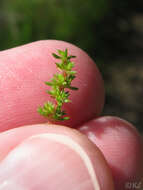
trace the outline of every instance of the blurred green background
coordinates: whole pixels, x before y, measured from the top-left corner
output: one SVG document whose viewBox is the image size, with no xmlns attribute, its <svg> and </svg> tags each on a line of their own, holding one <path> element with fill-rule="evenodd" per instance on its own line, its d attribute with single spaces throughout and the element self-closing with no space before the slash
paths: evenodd
<svg viewBox="0 0 143 190">
<path fill-rule="evenodd" d="M 6 0 L 0 0 L 0 50 L 3 50 L 34 41 L 45 39 L 55 39 L 68 41 L 78 46 L 86 51 L 96 62 L 104 78 L 106 91 L 106 100 L 103 112 L 104 115 L 115 115 L 123 118 L 133 123 L 141 131 L 143 131 L 143 107 L 142 109 L 143 101 L 143 23 L 143 0 L 138 0 L 134 1 L 130 0 L 68 0 Z"/>
</svg>

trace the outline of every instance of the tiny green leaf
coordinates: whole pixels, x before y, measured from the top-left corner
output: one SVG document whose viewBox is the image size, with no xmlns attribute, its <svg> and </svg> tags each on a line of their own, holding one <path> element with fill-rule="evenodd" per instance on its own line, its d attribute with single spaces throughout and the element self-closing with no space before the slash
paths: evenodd
<svg viewBox="0 0 143 190">
<path fill-rule="evenodd" d="M 60 59 L 61 57 L 54 53 L 51 54 L 57 59 Z"/>
<path fill-rule="evenodd" d="M 76 87 L 70 86 L 69 89 L 74 90 L 78 90 L 78 88 Z"/>
<path fill-rule="evenodd" d="M 68 51 L 66 47 L 65 52 L 65 57 L 67 57 Z"/>
<path fill-rule="evenodd" d="M 62 56 L 61 58 L 65 57 L 65 52 L 61 50 L 58 49 L 58 53 Z"/>
<path fill-rule="evenodd" d="M 67 117 L 62 118 L 65 120 L 69 120 L 71 118 Z"/>
<path fill-rule="evenodd" d="M 78 88 L 76 87 L 71 86 L 71 83 L 72 81 L 75 77 L 76 71 L 72 71 L 72 69 L 74 66 L 76 64 L 69 59 L 74 58 L 77 56 L 69 55 L 68 54 L 68 50 L 66 47 L 65 51 L 60 50 L 58 49 L 57 51 L 59 55 L 52 53 L 53 57 L 60 60 L 62 62 L 56 63 L 55 63 L 57 67 L 62 72 L 60 73 L 54 74 L 54 75 L 50 82 L 45 82 L 45 84 L 51 87 L 51 90 L 47 90 L 47 92 L 51 97 L 51 98 L 55 99 L 55 103 L 51 102 L 46 102 L 43 107 L 39 107 L 38 110 L 39 114 L 40 114 L 46 117 L 50 120 L 55 121 L 62 121 L 70 119 L 68 118 L 70 117 L 66 116 L 65 117 L 66 113 L 62 108 L 63 104 L 71 102 L 70 98 L 69 100 L 70 93 L 67 91 L 64 90 L 67 88 L 73 90 L 78 90 Z"/>
<path fill-rule="evenodd" d="M 45 82 L 46 85 L 52 86 L 54 84 L 51 82 Z"/>
<path fill-rule="evenodd" d="M 77 57 L 75 56 L 68 56 L 68 59 L 75 58 Z"/>
</svg>

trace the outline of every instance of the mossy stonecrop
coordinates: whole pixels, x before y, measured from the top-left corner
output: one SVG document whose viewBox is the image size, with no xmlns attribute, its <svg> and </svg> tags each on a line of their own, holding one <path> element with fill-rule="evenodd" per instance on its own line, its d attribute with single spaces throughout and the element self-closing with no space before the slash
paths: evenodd
<svg viewBox="0 0 143 190">
<path fill-rule="evenodd" d="M 45 103 L 43 107 L 39 107 L 38 110 L 39 113 L 47 118 L 52 121 L 62 121 L 70 119 L 68 118 L 70 117 L 66 116 L 65 117 L 66 113 L 62 108 L 63 104 L 66 103 L 71 102 L 69 98 L 70 93 L 68 92 L 70 91 L 65 91 L 65 89 L 76 90 L 78 90 L 78 88 L 71 86 L 71 83 L 72 81 L 75 77 L 76 71 L 73 71 L 72 68 L 74 67 L 75 63 L 71 61 L 71 58 L 75 58 L 77 56 L 69 55 L 68 56 L 68 51 L 66 48 L 65 51 L 60 50 L 56 50 L 58 51 L 58 55 L 54 53 L 51 55 L 55 56 L 53 57 L 60 60 L 62 62 L 58 63 L 55 63 L 57 67 L 60 71 L 60 73 L 54 74 L 54 75 L 50 82 L 45 82 L 45 84 L 51 87 L 51 90 L 46 92 L 55 100 L 55 102 L 51 102 L 49 101 Z"/>
</svg>

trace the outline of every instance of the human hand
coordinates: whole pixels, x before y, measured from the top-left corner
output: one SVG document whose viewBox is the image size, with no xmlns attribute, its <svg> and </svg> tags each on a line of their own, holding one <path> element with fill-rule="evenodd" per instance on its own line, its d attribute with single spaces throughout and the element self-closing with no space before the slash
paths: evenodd
<svg viewBox="0 0 143 190">
<path fill-rule="evenodd" d="M 113 162 L 117 166 L 125 161 L 128 163 L 128 157 L 124 159 L 119 155 L 123 145 L 119 143 L 108 141 L 112 135 L 112 130 L 107 126 L 110 132 L 105 138 L 101 138 L 100 147 L 98 140 L 97 143 L 102 152 L 91 141 L 77 130 L 62 126 L 47 124 L 38 124 L 45 123 L 46 119 L 39 115 L 36 111 L 38 106 L 43 102 L 47 101 L 47 95 L 45 92 L 45 86 L 43 82 L 49 77 L 55 73 L 55 67 L 52 59 L 49 55 L 62 47 L 70 49 L 72 54 L 77 56 L 77 61 L 76 69 L 79 73 L 75 81 L 76 85 L 80 90 L 71 95 L 72 104 L 66 107 L 71 119 L 63 123 L 63 125 L 76 128 L 78 126 L 82 132 L 82 124 L 100 114 L 104 101 L 104 92 L 103 83 L 99 73 L 95 65 L 89 57 L 82 51 L 76 47 L 64 42 L 54 41 L 48 41 L 38 42 L 21 47 L 12 49 L 7 51 L 0 52 L 0 60 L 1 68 L 0 72 L 1 80 L 1 85 L 0 87 L 2 104 L 0 110 L 0 128 L 1 132 L 0 137 L 0 190 L 41 190 L 67 189 L 72 190 L 78 189 L 85 190 L 99 189 L 104 190 L 113 189 L 113 181 L 111 175 L 110 166 Z M 140 148 L 141 144 L 134 132 L 128 130 L 128 133 L 124 133 L 128 140 L 123 144 L 126 148 L 133 144 L 139 150 L 134 159 L 133 166 L 127 167 L 122 174 L 122 178 L 118 178 L 119 174 L 115 172 L 115 176 L 119 183 L 123 184 L 124 180 L 124 174 L 138 176 L 142 175 L 138 168 L 141 164 L 140 158 L 141 154 Z M 117 151 L 117 157 L 112 150 L 114 144 Z M 130 158 L 133 154 L 135 149 L 127 153 Z M 109 145 L 103 149 L 101 148 L 105 143 Z M 105 159 L 106 155 L 108 156 L 108 165 Z M 89 129 L 93 122 L 87 124 Z M 124 130 L 120 132 L 120 139 Z M 93 133 L 98 136 L 98 131 Z M 133 134 L 129 140 L 129 134 Z M 100 133 L 104 134 L 104 130 Z"/>
</svg>

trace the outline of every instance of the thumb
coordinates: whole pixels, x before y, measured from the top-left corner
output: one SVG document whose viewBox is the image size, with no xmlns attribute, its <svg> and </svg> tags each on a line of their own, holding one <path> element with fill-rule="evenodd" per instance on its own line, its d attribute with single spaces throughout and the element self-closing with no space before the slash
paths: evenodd
<svg viewBox="0 0 143 190">
<path fill-rule="evenodd" d="M 0 164 L 0 190 L 9 190 L 13 189 L 24 190 L 48 190 L 46 189 L 55 190 L 59 189 L 66 190 L 76 190 L 74 189 L 83 190 L 101 190 L 108 189 L 113 190 L 113 185 L 111 175 L 105 160 L 99 149 L 88 140 L 87 137 L 74 130 L 66 128 L 67 127 L 57 126 L 60 128 L 58 134 L 50 129 L 51 127 L 47 126 L 46 132 L 32 135 L 26 138 L 19 144 L 12 149 L 5 157 Z M 27 128 L 20 128 L 23 130 L 29 130 L 27 126 Z M 31 126 L 36 129 L 37 126 Z"/>
</svg>

